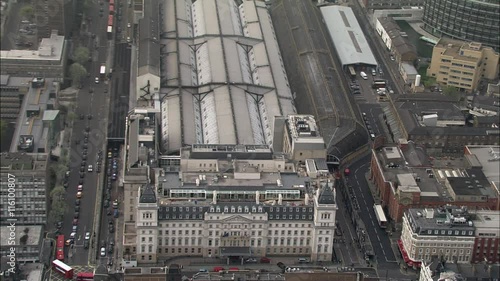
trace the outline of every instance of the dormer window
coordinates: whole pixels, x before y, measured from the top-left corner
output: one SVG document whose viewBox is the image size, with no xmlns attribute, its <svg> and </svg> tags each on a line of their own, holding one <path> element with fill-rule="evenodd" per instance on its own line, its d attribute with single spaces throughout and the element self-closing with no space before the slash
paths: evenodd
<svg viewBox="0 0 500 281">
<path fill-rule="evenodd" d="M 242 207 L 238 207 L 238 212 L 241 213 L 242 211 Z"/>
<path fill-rule="evenodd" d="M 216 212 L 221 212 L 220 207 L 217 207 L 216 210 Z"/>
<path fill-rule="evenodd" d="M 258 210 L 258 212 L 262 212 L 262 207 L 259 207 Z"/>
<path fill-rule="evenodd" d="M 234 213 L 236 209 L 235 208 L 233 205 L 231 208 L 231 212 Z"/>
<path fill-rule="evenodd" d="M 245 210 L 245 212 L 248 213 L 249 211 L 249 209 L 246 205 Z"/>
<path fill-rule="evenodd" d="M 256 206 L 252 207 L 252 212 L 256 212 L 256 207 L 254 207 Z"/>
<path fill-rule="evenodd" d="M 227 213 L 229 209 L 227 208 L 229 207 L 224 207 L 224 212 L 226 212 Z"/>
<path fill-rule="evenodd" d="M 210 209 L 210 212 L 214 212 L 214 208 L 212 206 Z"/>
</svg>

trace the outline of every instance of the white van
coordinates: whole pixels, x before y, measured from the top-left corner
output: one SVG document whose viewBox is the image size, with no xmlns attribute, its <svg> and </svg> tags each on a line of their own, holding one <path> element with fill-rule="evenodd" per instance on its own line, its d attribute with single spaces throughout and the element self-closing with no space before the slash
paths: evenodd
<svg viewBox="0 0 500 281">
<path fill-rule="evenodd" d="M 368 78 L 367 74 L 364 72 L 360 72 L 360 76 L 365 80 L 369 79 Z"/>
</svg>

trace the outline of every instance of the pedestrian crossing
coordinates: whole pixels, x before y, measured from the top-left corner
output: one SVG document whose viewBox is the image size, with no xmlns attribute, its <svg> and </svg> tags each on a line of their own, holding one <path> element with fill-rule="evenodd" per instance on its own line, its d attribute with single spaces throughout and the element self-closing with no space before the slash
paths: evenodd
<svg viewBox="0 0 500 281">
<path fill-rule="evenodd" d="M 70 266 L 73 268 L 74 272 L 74 276 L 72 280 L 76 280 L 76 277 L 78 273 L 83 272 L 94 272 L 95 268 L 94 266 L 82 265 L 84 266 L 77 265 L 73 265 L 75 266 Z M 69 280 L 64 277 L 64 275 L 57 271 L 52 268 L 51 268 L 49 272 L 49 276 L 48 280 L 51 281 L 67 281 Z"/>
</svg>

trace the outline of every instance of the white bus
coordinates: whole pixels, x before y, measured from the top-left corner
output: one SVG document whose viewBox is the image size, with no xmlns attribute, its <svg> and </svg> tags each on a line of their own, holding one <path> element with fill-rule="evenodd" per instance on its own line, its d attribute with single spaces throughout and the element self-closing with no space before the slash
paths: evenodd
<svg viewBox="0 0 500 281">
<path fill-rule="evenodd" d="M 377 218 L 380 228 L 387 228 L 387 223 L 388 223 L 383 209 L 381 205 L 377 204 L 375 204 L 374 207 L 375 214 Z"/>
</svg>

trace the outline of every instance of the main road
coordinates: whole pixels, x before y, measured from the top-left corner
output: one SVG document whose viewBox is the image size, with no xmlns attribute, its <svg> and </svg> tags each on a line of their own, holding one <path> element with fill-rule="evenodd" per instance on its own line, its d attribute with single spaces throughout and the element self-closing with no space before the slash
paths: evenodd
<svg viewBox="0 0 500 281">
<path fill-rule="evenodd" d="M 84 169 L 83 195 L 81 199 L 77 234 L 74 245 L 68 249 L 66 262 L 71 265 L 87 265 L 90 261 L 89 250 L 97 248 L 98 243 L 93 232 L 93 226 L 95 214 L 95 203 L 101 198 L 96 198 L 97 188 L 100 183 L 99 176 L 95 169 L 98 151 L 104 149 L 106 141 L 106 132 L 109 103 L 109 85 L 104 77 L 100 77 L 99 83 L 95 83 L 95 77 L 99 77 L 100 66 L 107 63 L 108 59 L 109 44 L 106 32 L 107 14 L 108 9 L 107 2 L 103 1 L 102 6 L 97 2 L 89 1 L 90 5 L 88 13 L 89 17 L 87 37 L 82 31 L 82 44 L 90 49 L 91 55 L 91 60 L 86 67 L 90 75 L 84 82 L 77 97 L 75 113 L 79 116 L 83 115 L 84 119 L 77 118 L 74 122 L 72 135 L 69 184 L 67 189 L 66 198 L 68 206 L 64 220 L 63 234 L 67 237 L 70 235 L 75 212 L 75 204 L 77 189 L 80 179 L 80 170 L 82 166 L 84 143 L 84 135 L 87 127 L 89 131 L 89 140 L 87 146 L 87 157 Z M 90 232 L 92 238 L 89 249 L 83 248 L 85 232 Z M 88 164 L 94 167 L 93 172 L 88 172 Z M 102 18 L 99 9 L 103 9 Z"/>
</svg>

